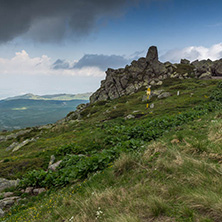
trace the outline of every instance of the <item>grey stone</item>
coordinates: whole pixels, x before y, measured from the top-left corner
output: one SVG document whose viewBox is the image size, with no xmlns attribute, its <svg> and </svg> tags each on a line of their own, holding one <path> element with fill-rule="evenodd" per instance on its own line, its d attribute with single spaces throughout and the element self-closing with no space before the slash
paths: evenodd
<svg viewBox="0 0 222 222">
<path fill-rule="evenodd" d="M 33 142 L 37 140 L 34 138 L 31 139 L 28 139 L 22 142 L 13 148 L 12 152 L 18 151 L 19 149 L 28 144 L 31 142 Z"/>
<path fill-rule="evenodd" d="M 31 128 L 32 129 L 21 130 L 15 133 L 10 134 L 4 137 L 6 138 L 4 140 L 6 141 L 11 139 L 15 139 L 19 136 L 22 136 L 26 134 L 31 132 L 33 129 Z"/>
<path fill-rule="evenodd" d="M 190 64 L 190 61 L 186 59 L 181 59 L 181 62 L 179 63 L 184 64 Z"/>
<path fill-rule="evenodd" d="M 151 96 L 158 96 L 165 90 L 153 90 L 155 91 L 151 91 Z"/>
<path fill-rule="evenodd" d="M 195 74 L 197 77 L 202 76 L 200 75 L 207 72 L 211 72 L 211 68 L 213 67 L 213 63 L 212 61 L 208 59 L 209 60 L 203 60 L 199 61 L 197 60 L 191 63 L 191 66 L 192 64 L 195 68 Z"/>
<path fill-rule="evenodd" d="M 5 213 L 0 207 L 0 217 L 4 217 Z"/>
<path fill-rule="evenodd" d="M 6 151 L 9 151 L 13 149 L 20 144 L 17 142 L 13 142 L 10 146 L 6 148 Z"/>
<path fill-rule="evenodd" d="M 158 60 L 158 54 L 157 47 L 155 46 L 151 46 L 148 51 L 146 58 L 146 61 L 150 63 L 157 62 Z"/>
<path fill-rule="evenodd" d="M 55 156 L 53 155 L 51 155 L 50 159 L 49 166 L 53 164 L 55 160 Z"/>
<path fill-rule="evenodd" d="M 167 68 L 171 66 L 173 64 L 168 61 L 164 63 L 165 67 Z"/>
<path fill-rule="evenodd" d="M 176 73 L 171 74 L 170 77 L 171 78 L 178 78 L 179 76 L 179 74 L 175 72 Z"/>
<path fill-rule="evenodd" d="M 202 75 L 198 78 L 203 79 L 211 79 L 212 77 L 212 76 L 211 72 L 208 72 L 201 74 Z"/>
<path fill-rule="evenodd" d="M 53 164 L 48 167 L 49 170 L 56 171 L 56 170 L 59 166 L 61 164 L 62 160 L 59 161 Z"/>
<path fill-rule="evenodd" d="M 125 90 L 126 90 L 126 94 L 129 95 L 135 92 L 136 90 L 133 84 L 129 84 Z"/>
<path fill-rule="evenodd" d="M 19 200 L 20 198 L 16 196 L 12 197 L 5 198 L 2 200 L 0 200 L 0 209 L 8 208 L 12 206 L 15 202 Z"/>
<path fill-rule="evenodd" d="M 125 117 L 126 121 L 128 119 L 134 119 L 136 117 L 134 115 L 130 114 Z"/>
<path fill-rule="evenodd" d="M 177 65 L 176 64 L 172 64 L 172 68 L 175 69 L 177 69 Z"/>
<path fill-rule="evenodd" d="M 13 192 L 8 192 L 4 193 L 3 197 L 4 195 L 4 198 L 6 198 L 10 197 L 14 195 Z"/>
<path fill-rule="evenodd" d="M 156 83 L 153 79 L 150 83 L 150 85 L 151 85 L 155 86 L 156 84 Z"/>
<path fill-rule="evenodd" d="M 172 95 L 168 92 L 164 92 L 162 93 L 156 98 L 161 99 L 166 98 Z"/>
<path fill-rule="evenodd" d="M 26 188 L 24 193 L 28 194 L 32 194 L 33 193 L 33 189 L 35 188 L 32 187 L 28 187 Z"/>
<path fill-rule="evenodd" d="M 7 136 L 0 136 L 0 142 L 3 141 L 5 141 L 6 137 Z"/>
<path fill-rule="evenodd" d="M 214 76 L 222 76 L 222 59 L 219 60 L 214 62 L 213 66 L 212 67 L 212 71 Z"/>
<path fill-rule="evenodd" d="M 7 188 L 14 187 L 15 187 L 19 184 L 20 180 L 19 179 L 15 180 L 9 180 L 2 178 L 0 178 L 0 192 L 5 189 Z"/>
<path fill-rule="evenodd" d="M 158 86 L 160 86 L 164 83 L 162 81 L 158 81 L 156 84 Z"/>
<path fill-rule="evenodd" d="M 38 129 L 40 130 L 51 129 L 53 126 L 53 124 L 49 124 L 47 125 L 39 126 Z"/>
<path fill-rule="evenodd" d="M 46 192 L 46 189 L 44 188 L 36 188 L 38 189 L 34 189 L 33 192 L 34 195 L 38 195 L 44 192 Z"/>
</svg>

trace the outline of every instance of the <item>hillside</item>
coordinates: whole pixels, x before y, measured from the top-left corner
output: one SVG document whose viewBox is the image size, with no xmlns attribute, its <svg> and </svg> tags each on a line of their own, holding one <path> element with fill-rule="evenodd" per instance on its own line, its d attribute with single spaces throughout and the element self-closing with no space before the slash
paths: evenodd
<svg viewBox="0 0 222 222">
<path fill-rule="evenodd" d="M 43 96 L 35 95 L 30 93 L 19 96 L 11 97 L 4 99 L 5 101 L 14 100 L 28 99 L 31 100 L 55 100 L 59 101 L 80 100 L 89 100 L 89 98 L 92 93 L 74 94 L 61 94 L 45 95 L 41 95 Z"/>
<path fill-rule="evenodd" d="M 222 221 L 221 200 L 222 148 L 222 83 L 221 79 L 201 78 L 192 74 L 186 75 L 186 71 L 180 67 L 180 73 L 161 80 L 162 84 L 157 84 L 155 80 L 151 79 L 136 90 L 113 98 L 108 97 L 101 101 L 103 86 L 91 97 L 91 103 L 86 105 L 79 105 L 76 111 L 70 112 L 67 117 L 53 125 L 0 133 L 0 177 L 8 180 L 0 180 L 0 189 L 8 187 L 2 194 L 0 202 L 0 214 L 4 215 L 0 221 L 95 221 L 118 221 L 122 222 L 153 221 L 203 221 Z M 156 83 L 151 85 L 151 96 L 147 102 L 147 87 L 152 81 Z M 18 184 L 14 189 L 9 184 Z M 191 66 L 186 64 L 186 68 Z"/>
</svg>

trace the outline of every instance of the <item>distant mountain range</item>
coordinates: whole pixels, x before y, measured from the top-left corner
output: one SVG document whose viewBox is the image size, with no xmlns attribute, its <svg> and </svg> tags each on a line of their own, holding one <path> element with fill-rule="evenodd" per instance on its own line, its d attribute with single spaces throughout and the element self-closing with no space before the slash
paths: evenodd
<svg viewBox="0 0 222 222">
<path fill-rule="evenodd" d="M 38 96 L 40 95 L 35 95 L 31 93 L 26 94 L 18 96 L 12 97 L 11 97 L 4 99 L 5 101 L 14 100 L 22 99 L 37 100 L 53 100 L 62 101 L 79 100 L 89 100 L 89 98 L 92 93 L 90 92 L 86 93 L 80 94 L 60 94 L 46 95 Z"/>
<path fill-rule="evenodd" d="M 83 94 L 78 94 L 74 95 L 70 94 L 64 94 L 48 95 L 40 96 L 32 94 L 27 94 L 19 96 L 11 97 L 0 101 L 0 130 L 11 130 L 48 124 L 50 123 L 54 123 L 59 120 L 65 117 L 69 112 L 74 111 L 79 104 L 89 102 L 89 97 L 92 93 L 85 93 Z"/>
</svg>

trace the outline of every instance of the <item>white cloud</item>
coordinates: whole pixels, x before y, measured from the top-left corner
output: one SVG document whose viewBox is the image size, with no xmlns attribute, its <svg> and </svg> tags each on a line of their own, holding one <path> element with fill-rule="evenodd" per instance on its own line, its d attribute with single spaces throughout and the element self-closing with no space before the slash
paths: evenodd
<svg viewBox="0 0 222 222">
<path fill-rule="evenodd" d="M 181 60 L 179 59 L 185 58 L 191 61 L 193 61 L 197 59 L 200 60 L 207 59 L 216 60 L 221 58 L 222 56 L 222 43 L 218 43 L 220 44 L 216 44 L 208 48 L 201 46 L 193 46 L 187 47 L 183 49 L 170 50 L 160 57 L 161 61 L 165 61 L 178 62 Z"/>
<path fill-rule="evenodd" d="M 60 75 L 79 76 L 83 76 L 81 77 L 88 76 L 97 77 L 101 76 L 102 77 L 104 76 L 104 72 L 97 67 L 85 67 L 73 69 L 63 69 L 55 70 L 57 69 L 52 69 L 53 63 L 49 57 L 45 55 L 40 56 L 42 57 L 37 57 L 31 58 L 25 50 L 20 51 L 22 52 L 17 52 L 14 57 L 10 59 L 0 58 L 0 73 L 2 74 L 21 75 Z"/>
</svg>

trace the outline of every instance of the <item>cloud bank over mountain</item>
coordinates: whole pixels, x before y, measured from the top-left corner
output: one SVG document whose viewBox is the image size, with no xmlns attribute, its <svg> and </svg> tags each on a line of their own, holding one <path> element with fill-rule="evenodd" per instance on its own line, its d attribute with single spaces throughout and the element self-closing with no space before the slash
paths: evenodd
<svg viewBox="0 0 222 222">
<path fill-rule="evenodd" d="M 41 57 L 30 57 L 28 53 L 24 50 L 20 51 L 22 52 L 17 52 L 14 57 L 10 59 L 0 58 L 0 74 L 14 74 L 18 75 L 22 74 L 33 75 L 59 75 L 82 76 L 91 76 L 104 77 L 104 73 L 107 68 L 121 68 L 130 63 L 133 59 L 137 59 L 139 58 L 138 54 L 136 57 L 130 58 L 125 56 L 115 55 L 107 55 L 87 54 L 78 60 L 69 61 L 65 60 L 59 59 L 54 62 L 51 58 L 46 55 L 42 55 Z M 192 46 L 181 49 L 175 50 L 171 50 L 160 56 L 160 60 L 164 62 L 167 61 L 175 62 L 179 62 L 181 58 L 185 58 L 190 60 L 190 61 L 207 59 L 216 60 L 222 58 L 222 43 L 218 43 L 208 48 L 201 46 Z"/>
<path fill-rule="evenodd" d="M 168 60 L 172 62 L 179 62 L 181 58 L 185 58 L 191 61 L 193 61 L 197 59 L 200 60 L 207 59 L 216 60 L 222 58 L 222 43 L 218 43 L 220 44 L 216 44 L 208 48 L 207 47 L 199 46 L 192 46 L 181 49 L 170 50 L 160 57 L 161 61 L 166 61 Z"/>
</svg>

